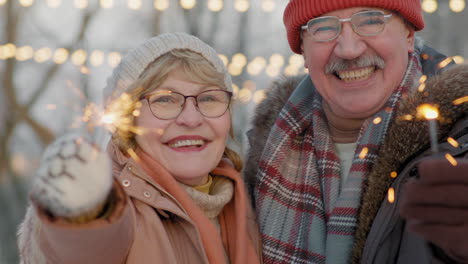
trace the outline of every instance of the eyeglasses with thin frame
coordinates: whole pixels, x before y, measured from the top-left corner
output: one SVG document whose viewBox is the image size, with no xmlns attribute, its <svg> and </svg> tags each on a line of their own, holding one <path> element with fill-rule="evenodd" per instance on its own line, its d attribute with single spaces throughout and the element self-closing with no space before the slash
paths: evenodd
<svg viewBox="0 0 468 264">
<path fill-rule="evenodd" d="M 158 91 L 141 97 L 140 100 L 146 99 L 152 113 L 156 118 L 164 120 L 175 119 L 183 110 L 188 98 L 194 98 L 196 108 L 204 117 L 213 118 L 222 116 L 227 110 L 231 102 L 232 92 L 218 89 L 204 91 L 196 95 L 184 95 L 178 92 L 170 91 Z"/>
<path fill-rule="evenodd" d="M 331 41 L 337 38 L 341 32 L 342 28 L 342 23 L 346 22 L 350 22 L 355 33 L 356 33 L 362 36 L 371 36 L 376 35 L 383 31 L 385 25 L 392 14 L 384 14 L 384 12 L 376 10 L 357 12 L 350 17 L 341 19 L 335 16 L 326 16 L 314 18 L 308 21 L 307 24 L 301 27 L 302 30 L 306 30 L 315 41 L 320 42 L 324 42 Z"/>
</svg>

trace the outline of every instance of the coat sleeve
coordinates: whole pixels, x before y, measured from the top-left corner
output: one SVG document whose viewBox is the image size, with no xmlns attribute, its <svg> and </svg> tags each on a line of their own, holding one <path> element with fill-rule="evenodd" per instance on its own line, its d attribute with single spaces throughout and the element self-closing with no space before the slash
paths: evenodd
<svg viewBox="0 0 468 264">
<path fill-rule="evenodd" d="M 20 229 L 18 242 L 19 244 L 22 263 L 26 264 L 33 263 L 48 263 L 52 264 L 67 263 L 71 264 L 78 263 L 124 263 L 133 242 L 134 234 L 135 218 L 134 209 L 130 202 L 129 198 L 125 193 L 120 185 L 115 181 L 113 190 L 116 198 L 113 202 L 113 209 L 107 216 L 99 218 L 84 224 L 73 224 L 61 219 L 51 217 L 44 211 L 36 207 L 30 209 Z"/>
</svg>

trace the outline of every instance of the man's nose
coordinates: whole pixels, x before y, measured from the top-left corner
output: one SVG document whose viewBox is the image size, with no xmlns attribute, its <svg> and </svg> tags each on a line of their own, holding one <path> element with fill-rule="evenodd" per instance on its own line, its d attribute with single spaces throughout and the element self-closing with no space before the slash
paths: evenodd
<svg viewBox="0 0 468 264">
<path fill-rule="evenodd" d="M 360 57 L 365 51 L 367 47 L 366 43 L 363 40 L 361 36 L 354 31 L 350 23 L 342 23 L 342 29 L 339 36 L 337 37 L 336 44 L 334 51 L 335 55 L 343 59 L 354 59 Z"/>
</svg>

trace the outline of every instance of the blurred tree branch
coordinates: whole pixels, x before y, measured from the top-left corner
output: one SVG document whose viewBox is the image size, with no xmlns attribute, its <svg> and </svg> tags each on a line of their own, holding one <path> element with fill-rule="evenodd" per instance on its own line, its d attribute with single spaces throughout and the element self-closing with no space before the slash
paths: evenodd
<svg viewBox="0 0 468 264">
<path fill-rule="evenodd" d="M 49 86 L 50 82 L 58 71 L 60 66 L 59 64 L 53 64 L 46 73 L 44 79 L 38 88 L 27 102 L 22 104 L 18 101 L 17 94 L 18 88 L 15 86 L 13 77 L 16 67 L 16 62 L 15 58 L 6 59 L 6 68 L 4 72 L 3 84 L 2 85 L 6 98 L 5 102 L 7 105 L 6 109 L 10 109 L 10 115 L 6 115 L 4 131 L 0 136 L 0 173 L 0 181 L 4 172 L 8 175 L 16 176 L 11 167 L 11 158 L 9 155 L 9 143 L 18 124 L 25 122 L 33 131 L 43 145 L 47 145 L 54 140 L 55 135 L 52 130 L 36 121 L 32 116 L 30 111 L 37 101 Z M 15 9 L 15 1 L 7 1 L 6 33 L 6 37 L 7 43 L 16 43 L 17 26 L 20 15 Z M 88 26 L 97 9 L 86 13 L 83 20 L 79 33 L 75 39 L 65 48 L 69 50 L 82 41 Z"/>
</svg>

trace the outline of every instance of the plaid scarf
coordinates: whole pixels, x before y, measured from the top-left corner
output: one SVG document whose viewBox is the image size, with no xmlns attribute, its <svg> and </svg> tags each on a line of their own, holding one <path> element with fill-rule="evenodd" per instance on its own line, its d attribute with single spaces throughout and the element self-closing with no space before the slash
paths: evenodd
<svg viewBox="0 0 468 264">
<path fill-rule="evenodd" d="M 340 191 L 340 162 L 328 129 L 322 106 L 322 98 L 315 90 L 309 77 L 300 83 L 284 106 L 271 130 L 260 160 L 254 195 L 263 242 L 264 263 L 347 263 L 351 252 L 364 181 L 371 170 L 396 108 L 397 103 L 403 93 L 413 88 L 421 75 L 421 66 L 418 54 L 412 54 L 409 58 L 408 68 L 400 85 L 390 97 L 385 107 L 367 120 L 361 129 L 351 167 L 346 182 Z M 381 122 L 375 125 L 372 121 L 377 117 L 381 118 Z M 363 155 L 367 149 L 367 155 Z"/>
</svg>

